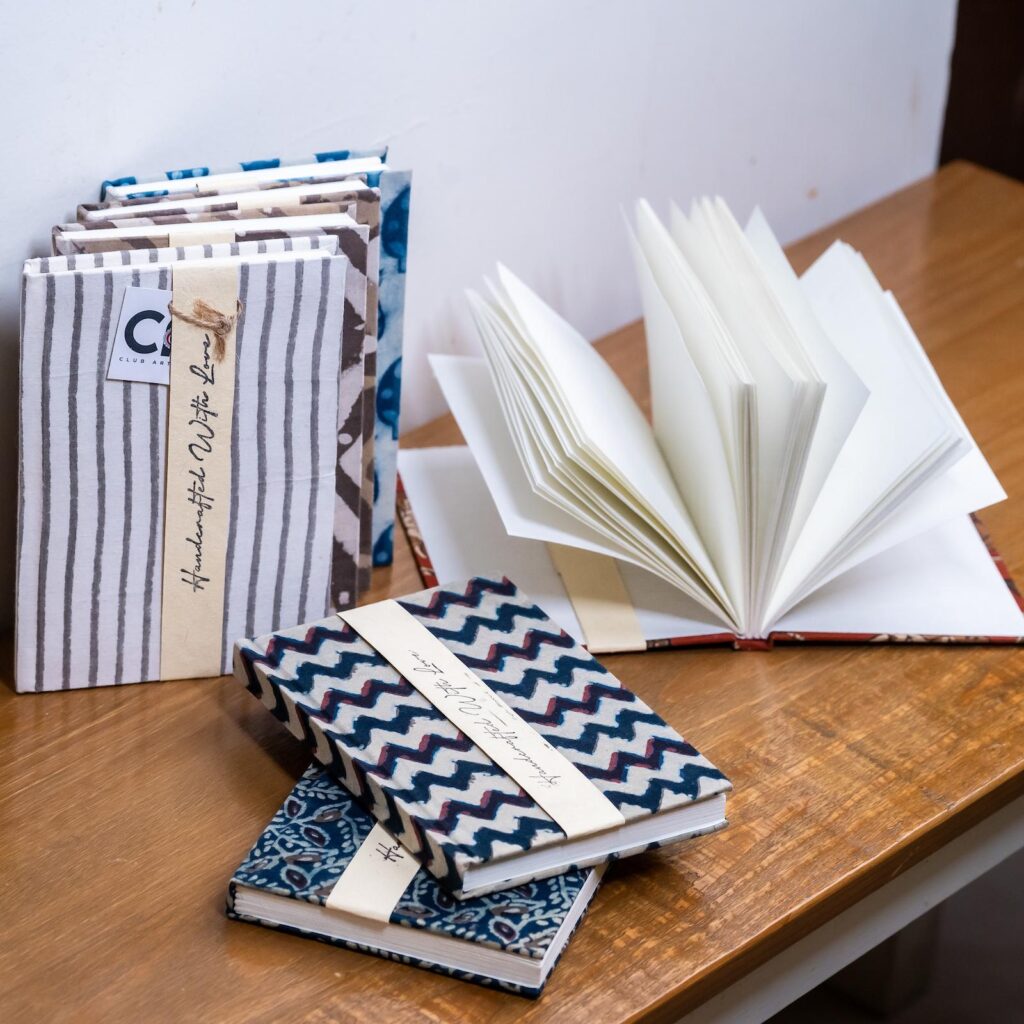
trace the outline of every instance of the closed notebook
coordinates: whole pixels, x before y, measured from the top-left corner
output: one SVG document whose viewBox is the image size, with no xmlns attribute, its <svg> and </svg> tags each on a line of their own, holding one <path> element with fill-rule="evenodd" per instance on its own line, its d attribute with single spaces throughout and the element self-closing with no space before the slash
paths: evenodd
<svg viewBox="0 0 1024 1024">
<path fill-rule="evenodd" d="M 333 607 L 340 608 L 354 604 L 363 585 L 359 581 L 360 563 L 369 557 L 371 527 L 361 492 L 365 469 L 363 450 L 366 439 L 372 440 L 372 394 L 368 399 L 364 387 L 365 345 L 361 350 L 359 326 L 363 321 L 356 308 L 349 304 L 344 313 L 342 356 L 338 395 L 338 426 L 335 477 L 336 486 L 334 540 L 331 569 Z M 274 238 L 258 241 L 115 250 L 96 253 L 76 253 L 28 261 L 31 268 L 51 271 L 132 264 L 163 265 L 189 259 L 320 249 L 336 255 L 339 251 L 339 237 L 333 233 L 292 238 Z M 346 272 L 346 292 L 351 278 L 358 278 L 359 270 L 350 264 Z M 361 239 L 357 239 L 356 254 L 360 250 Z M 368 405 L 370 422 L 365 422 Z"/>
<path fill-rule="evenodd" d="M 315 183 L 293 186 L 272 182 L 250 191 L 224 194 L 214 191 L 178 194 L 159 197 L 116 200 L 79 204 L 77 211 L 77 222 L 86 225 L 102 221 L 138 217 L 180 216 L 197 213 L 240 213 L 252 209 L 259 209 L 271 204 L 280 208 L 291 208 L 326 203 L 348 203 L 352 201 L 379 201 L 379 190 L 372 189 L 360 178 L 338 182 Z"/>
<path fill-rule="evenodd" d="M 106 201 L 78 206 L 79 224 L 89 227 L 109 226 L 112 220 L 147 218 L 151 222 L 162 217 L 204 214 L 212 219 L 248 217 L 253 210 L 266 212 L 269 203 L 283 216 L 304 216 L 323 211 L 323 204 L 338 203 L 359 225 L 365 225 L 369 233 L 366 260 L 365 340 L 363 357 L 362 448 L 362 477 L 360 483 L 360 514 L 361 518 L 358 591 L 365 591 L 370 585 L 373 531 L 372 522 L 374 492 L 374 437 L 380 253 L 380 189 L 367 186 L 362 175 L 356 178 L 295 185 L 277 181 L 263 181 L 252 191 L 207 191 Z M 360 432 L 354 422 L 339 423 L 339 442 Z M 358 274 L 361 263 L 358 253 L 348 246 Z M 338 594 L 335 606 L 344 608 L 347 603 Z"/>
<path fill-rule="evenodd" d="M 160 679 L 162 566 L 166 444 L 167 387 L 107 379 L 111 335 L 127 285 L 169 289 L 173 267 L 168 255 L 154 251 L 29 261 L 24 274 L 21 357 L 19 515 L 16 615 L 16 683 L 18 690 L 52 690 Z M 341 326 L 347 259 L 312 249 L 207 259 L 207 265 L 237 265 L 241 306 L 236 333 L 235 413 L 231 435 L 231 488 L 221 669 L 229 667 L 235 637 L 328 609 L 335 507 L 335 466 Z"/>
<path fill-rule="evenodd" d="M 723 774 L 561 629 L 508 579 L 474 578 L 460 584 L 436 588 L 401 599 L 398 604 L 568 761 L 594 789 L 585 794 L 608 802 L 622 823 L 570 839 L 537 802 L 340 618 L 334 617 L 236 644 L 235 674 L 349 789 L 448 889 L 462 898 L 557 874 L 572 866 L 587 866 L 725 826 L 725 793 L 731 787 Z"/>
<path fill-rule="evenodd" d="M 229 887 L 227 914 L 232 918 L 273 928 L 526 995 L 538 995 L 598 888 L 602 868 L 575 871 L 459 903 L 426 872 L 418 869 L 383 921 L 328 907 L 328 901 L 355 855 L 371 838 L 375 822 L 323 768 L 314 765 L 307 770 L 233 876 Z"/>
<path fill-rule="evenodd" d="M 385 162 L 387 151 L 383 148 L 364 150 L 339 149 L 292 159 L 275 158 L 246 161 L 216 171 L 204 165 L 156 173 L 128 175 L 103 182 L 100 200 L 118 200 L 215 191 L 221 193 L 244 191 L 279 182 L 325 182 L 363 174 L 370 185 L 379 186 L 381 195 L 379 305 L 375 437 L 374 441 L 373 558 L 374 565 L 391 564 L 393 551 L 404 315 L 405 274 L 407 270 L 411 172 L 390 168 Z"/>
<path fill-rule="evenodd" d="M 343 329 L 345 358 L 337 428 L 339 508 L 355 507 L 360 516 L 360 578 L 349 580 L 346 549 L 349 536 L 346 512 L 336 531 L 337 564 L 333 567 L 332 606 L 340 609 L 354 604 L 359 589 L 368 585 L 365 569 L 372 537 L 372 515 L 367 513 L 367 462 L 373 451 L 363 452 L 363 440 L 372 436 L 370 416 L 374 397 L 365 382 L 374 379 L 377 322 L 367 311 L 375 313 L 378 249 L 375 234 L 374 202 L 360 201 L 352 200 L 352 209 L 368 217 L 368 223 L 358 223 L 346 213 L 312 213 L 313 207 L 300 216 L 275 216 L 273 208 L 223 213 L 225 230 L 239 242 L 306 238 L 336 238 L 339 249 L 350 261 L 345 283 Z M 203 242 L 208 234 L 221 229 L 215 215 L 192 214 L 163 223 L 164 218 L 129 218 L 107 227 L 104 222 L 63 224 L 52 229 L 53 252 L 67 255 L 139 248 L 146 249 L 187 243 L 190 237 Z M 363 395 L 349 398 L 349 389 L 358 385 Z"/>
</svg>

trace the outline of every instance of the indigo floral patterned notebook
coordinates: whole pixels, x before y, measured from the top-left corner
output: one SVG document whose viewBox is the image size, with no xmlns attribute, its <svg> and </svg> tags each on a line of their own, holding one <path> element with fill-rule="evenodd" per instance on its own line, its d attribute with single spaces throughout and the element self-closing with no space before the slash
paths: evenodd
<svg viewBox="0 0 1024 1024">
<path fill-rule="evenodd" d="M 351 627 L 335 617 L 236 644 L 235 674 L 334 774 L 451 892 L 462 898 L 557 874 L 573 866 L 587 866 L 724 827 L 727 778 L 556 624 L 508 578 L 477 578 L 404 597 L 395 603 L 482 682 L 503 708 L 512 710 L 562 757 L 568 773 L 579 773 L 586 795 L 605 801 L 619 822 L 570 836 L 522 785 L 510 776 Z"/>
<path fill-rule="evenodd" d="M 464 902 L 455 901 L 428 873 L 419 869 L 397 900 L 386 922 L 331 909 L 328 903 L 341 878 L 374 829 L 374 821 L 321 766 L 309 767 L 233 876 L 229 888 L 227 911 L 230 918 L 259 924 L 526 995 L 538 995 L 579 922 L 599 884 L 601 869 L 578 870 Z"/>
</svg>

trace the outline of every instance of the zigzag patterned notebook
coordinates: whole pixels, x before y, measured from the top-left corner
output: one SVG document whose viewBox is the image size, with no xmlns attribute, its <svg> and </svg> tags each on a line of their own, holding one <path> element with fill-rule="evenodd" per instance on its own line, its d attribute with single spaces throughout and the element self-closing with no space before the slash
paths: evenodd
<svg viewBox="0 0 1024 1024">
<path fill-rule="evenodd" d="M 521 994 L 538 996 L 599 886 L 601 868 L 568 872 L 547 880 L 530 883 L 493 895 L 458 903 L 423 870 L 415 874 L 385 923 L 330 909 L 326 904 L 339 879 L 371 832 L 375 822 L 324 769 L 314 764 L 307 770 L 233 876 L 228 890 L 227 913 L 232 919 L 259 924 Z"/>
<path fill-rule="evenodd" d="M 462 898 L 557 874 L 573 866 L 587 866 L 723 827 L 728 779 L 556 624 L 510 580 L 476 577 L 463 584 L 433 588 L 397 602 L 586 777 L 623 816 L 625 824 L 570 840 L 537 803 L 354 631 L 337 616 L 235 645 L 235 674 L 335 775 L 447 888 Z"/>
</svg>

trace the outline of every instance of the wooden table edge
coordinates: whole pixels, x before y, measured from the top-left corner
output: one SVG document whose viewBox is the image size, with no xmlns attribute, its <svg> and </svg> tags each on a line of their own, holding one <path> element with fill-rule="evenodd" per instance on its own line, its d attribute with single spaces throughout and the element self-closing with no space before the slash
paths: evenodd
<svg viewBox="0 0 1024 1024">
<path fill-rule="evenodd" d="M 1024 761 L 1017 771 L 1008 773 L 977 797 L 940 816 L 940 822 L 920 826 L 916 833 L 864 865 L 853 874 L 840 879 L 808 903 L 800 907 L 779 927 L 754 937 L 718 963 L 693 976 L 684 984 L 626 1018 L 631 1024 L 666 1024 L 677 1021 L 793 945 L 968 831 L 1024 794 Z"/>
</svg>

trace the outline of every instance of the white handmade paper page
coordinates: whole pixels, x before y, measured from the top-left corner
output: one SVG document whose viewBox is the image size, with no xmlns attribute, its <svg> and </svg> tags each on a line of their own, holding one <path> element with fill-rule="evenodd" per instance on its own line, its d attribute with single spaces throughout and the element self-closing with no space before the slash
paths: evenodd
<svg viewBox="0 0 1024 1024">
<path fill-rule="evenodd" d="M 533 360 L 561 401 L 560 408 L 571 423 L 588 455 L 601 467 L 612 485 L 623 487 L 652 523 L 662 529 L 717 594 L 722 592 L 721 584 L 676 488 L 650 427 L 622 384 L 593 347 L 506 269 L 499 268 L 499 283 L 527 329 L 519 339 L 530 347 Z"/>
<path fill-rule="evenodd" d="M 645 563 L 658 564 L 664 572 L 673 573 L 673 552 L 644 518 L 609 487 L 606 478 L 597 473 L 575 439 L 571 426 L 558 414 L 559 401 L 514 341 L 512 322 L 474 295 L 471 300 L 494 384 L 510 435 L 533 492 L 629 552 L 634 550 Z"/>
<path fill-rule="evenodd" d="M 862 277 L 851 249 L 837 242 L 805 274 L 800 282 L 822 326 L 869 390 L 869 399 L 835 462 L 784 569 L 764 625 L 792 600 L 822 567 L 843 557 L 843 547 L 863 538 L 898 501 L 957 457 L 963 444 L 919 380 L 876 295 Z"/>
<path fill-rule="evenodd" d="M 777 300 L 802 341 L 809 358 L 826 387 L 798 496 L 787 526 L 787 535 L 782 555 L 784 560 L 788 556 L 839 454 L 868 399 L 868 390 L 822 327 L 800 285 L 799 279 L 760 209 L 755 209 L 748 222 L 745 233 Z"/>
<path fill-rule="evenodd" d="M 754 504 L 755 534 L 752 614 L 756 620 L 774 576 L 785 541 L 785 528 L 796 500 L 824 388 L 780 306 L 771 295 L 770 286 L 740 230 L 722 202 L 706 200 L 694 204 L 688 218 L 676 207 L 671 208 L 671 230 L 685 257 L 699 275 L 750 370 L 756 389 L 756 495 Z"/>
<path fill-rule="evenodd" d="M 887 513 L 885 519 L 838 560 L 831 563 L 826 572 L 813 575 L 814 584 L 820 586 L 856 565 L 894 546 L 950 520 L 963 518 L 967 513 L 979 510 L 1005 499 L 1006 494 L 944 389 L 924 350 L 891 293 L 883 293 L 866 265 L 862 263 L 863 277 L 882 298 L 880 309 L 892 333 L 892 342 L 904 353 L 920 386 L 928 392 L 933 406 L 946 423 L 948 429 L 962 440 L 966 452 L 947 467 L 921 482 Z M 806 583 L 803 591 L 809 592 Z"/>
<path fill-rule="evenodd" d="M 689 296 L 678 294 L 673 306 L 659 284 L 655 268 L 659 260 L 667 261 L 672 256 L 658 246 L 658 234 L 648 207 L 638 210 L 652 253 L 651 257 L 638 237 L 631 239 L 644 308 L 654 431 L 678 489 L 706 545 L 741 624 L 745 621 L 750 587 L 750 525 L 747 502 L 749 483 L 739 465 L 746 455 L 745 446 L 739 442 L 737 429 L 723 431 L 723 423 L 736 427 L 743 406 L 749 403 L 749 386 L 723 361 L 714 364 L 718 373 L 714 385 L 719 396 L 719 409 L 692 355 L 687 338 L 715 330 L 701 305 L 686 301 Z M 672 244 L 665 232 L 664 243 Z"/>
<path fill-rule="evenodd" d="M 821 587 L 781 618 L 776 628 L 781 631 L 953 637 L 1024 637 L 1024 616 L 970 518 L 965 515 L 912 538 L 864 562 Z"/>
<path fill-rule="evenodd" d="M 563 512 L 550 502 L 535 494 L 523 469 L 502 415 L 500 402 L 485 361 L 469 357 L 432 355 L 430 363 L 447 402 L 459 425 L 509 534 L 550 543 L 570 544 L 614 557 L 625 553 L 602 536 L 587 529 L 578 519 Z"/>
<path fill-rule="evenodd" d="M 454 447 L 400 450 L 399 469 L 403 485 L 438 580 L 466 579 L 474 575 L 511 576 L 571 637 L 586 642 L 572 603 L 554 566 L 546 544 L 508 535 L 492 496 L 468 447 Z M 645 639 L 653 641 L 682 637 L 722 634 L 725 628 L 721 622 L 666 582 L 629 563 L 617 563 Z"/>
</svg>

